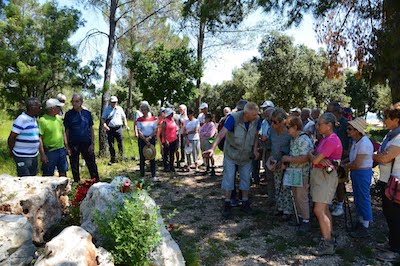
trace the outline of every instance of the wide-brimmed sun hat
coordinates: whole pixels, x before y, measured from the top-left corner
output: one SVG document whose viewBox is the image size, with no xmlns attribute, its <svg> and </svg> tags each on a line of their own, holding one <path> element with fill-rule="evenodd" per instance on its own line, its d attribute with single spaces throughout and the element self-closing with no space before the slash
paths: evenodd
<svg viewBox="0 0 400 266">
<path fill-rule="evenodd" d="M 156 150 L 154 146 L 155 145 L 149 144 L 151 145 L 146 145 L 143 149 L 143 156 L 144 156 L 146 160 L 153 160 L 155 158 L 156 154 Z"/>
<path fill-rule="evenodd" d="M 364 118 L 358 117 L 353 120 L 348 122 L 348 124 L 350 124 L 352 126 L 363 135 L 365 135 L 365 130 L 368 125 L 368 124 Z"/>
</svg>

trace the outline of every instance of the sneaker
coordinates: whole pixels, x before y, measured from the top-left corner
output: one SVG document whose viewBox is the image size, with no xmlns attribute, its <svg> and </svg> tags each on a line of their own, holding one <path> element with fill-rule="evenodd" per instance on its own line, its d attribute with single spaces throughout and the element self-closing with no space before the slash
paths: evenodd
<svg viewBox="0 0 400 266">
<path fill-rule="evenodd" d="M 333 255 L 335 252 L 334 242 L 323 239 L 321 239 L 317 248 L 313 250 L 312 249 L 312 254 L 316 256 Z"/>
<path fill-rule="evenodd" d="M 110 166 L 116 163 L 115 161 L 111 161 L 107 164 Z"/>
<path fill-rule="evenodd" d="M 158 177 L 156 176 L 154 176 L 153 179 L 154 182 L 157 182 L 158 181 Z"/>
<path fill-rule="evenodd" d="M 247 199 L 247 201 L 243 201 L 241 206 L 240 210 L 246 214 L 250 215 L 251 213 L 252 215 L 252 211 L 253 211 L 251 207 L 250 208 L 250 203 Z"/>
<path fill-rule="evenodd" d="M 306 223 L 305 222 L 301 222 L 297 229 L 298 233 L 307 233 L 311 231 L 311 224 L 310 222 Z"/>
<path fill-rule="evenodd" d="M 360 224 L 355 231 L 350 232 L 350 236 L 353 238 L 361 238 L 368 237 L 370 236 L 369 229 Z"/>
<path fill-rule="evenodd" d="M 232 212 L 231 208 L 232 210 L 231 202 L 224 202 L 224 204 L 222 216 L 226 219 L 230 218 L 232 216 Z"/>
<path fill-rule="evenodd" d="M 336 207 L 334 211 L 333 210 L 331 214 L 333 214 L 331 215 L 337 217 L 343 215 L 344 213 L 344 212 L 343 208 L 340 207 Z"/>
</svg>

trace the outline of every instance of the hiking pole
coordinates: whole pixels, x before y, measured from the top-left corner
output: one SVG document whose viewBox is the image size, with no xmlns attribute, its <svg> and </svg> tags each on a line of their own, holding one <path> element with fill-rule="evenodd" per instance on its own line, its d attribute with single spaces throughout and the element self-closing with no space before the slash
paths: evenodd
<svg viewBox="0 0 400 266">
<path fill-rule="evenodd" d="M 296 219 L 297 224 L 299 225 L 300 223 L 298 215 L 297 208 L 295 203 L 293 191 L 291 186 L 290 188 L 290 192 L 293 205 L 295 213 Z"/>
<path fill-rule="evenodd" d="M 347 231 L 351 231 L 353 228 L 353 224 L 351 210 L 348 197 L 348 194 L 345 187 L 345 195 L 344 204 L 345 212 L 344 210 L 345 220 L 345 227 Z M 350 229 L 347 219 L 347 215 L 349 215 L 350 227 Z"/>
</svg>

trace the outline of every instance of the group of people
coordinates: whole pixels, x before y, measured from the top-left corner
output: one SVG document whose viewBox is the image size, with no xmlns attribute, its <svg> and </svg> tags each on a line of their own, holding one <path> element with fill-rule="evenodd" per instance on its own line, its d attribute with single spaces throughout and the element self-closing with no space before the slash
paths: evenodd
<svg viewBox="0 0 400 266">
<path fill-rule="evenodd" d="M 335 243 L 332 233 L 332 216 L 342 216 L 345 193 L 345 183 L 351 178 L 355 206 L 357 213 L 357 223 L 350 235 L 355 238 L 370 236 L 369 228 L 372 218 L 370 191 L 373 163 L 379 164 L 383 203 L 383 211 L 389 227 L 389 244 L 383 248 L 380 258 L 386 260 L 397 257 L 400 250 L 400 204 L 387 196 L 385 184 L 400 176 L 400 102 L 384 111 L 384 123 L 389 131 L 378 151 L 374 151 L 374 146 L 366 134 L 367 121 L 360 117 L 354 118 L 336 102 L 330 102 L 324 114 L 317 108 L 293 108 L 288 113 L 267 100 L 261 103 L 261 111 L 256 103 L 240 100 L 234 110 L 224 107 L 224 115 L 217 124 L 206 103 L 200 104 L 200 113 L 196 119 L 194 111 L 181 104 L 176 112 L 171 108 L 161 108 L 158 117 L 153 116 L 148 101 L 142 101 L 134 119 L 135 134 L 138 139 L 140 159 L 140 176 L 144 179 L 146 159 L 150 160 L 150 169 L 153 180 L 157 181 L 155 157 L 155 146 L 157 142 L 161 145 L 164 172 L 175 173 L 175 165 L 185 170 L 193 169 L 199 172 L 199 158 L 202 153 L 205 172 L 215 176 L 214 151 L 217 146 L 224 152 L 222 186 L 225 200 L 222 214 L 226 219 L 233 215 L 232 208 L 240 203 L 240 209 L 247 214 L 252 213 L 249 195 L 251 183 L 260 183 L 260 170 L 262 166 L 267 187 L 268 205 L 275 208 L 276 215 L 283 221 L 288 221 L 296 215 L 299 222 L 298 231 L 305 234 L 311 230 L 310 219 L 312 210 L 319 223 L 322 237 L 320 243 L 312 253 L 316 255 L 327 255 L 335 253 Z M 62 110 L 66 99 L 62 94 L 45 102 L 46 113 L 36 120 L 41 111 L 41 102 L 36 98 L 26 99 L 26 110 L 14 122 L 8 141 L 10 152 L 16 163 L 18 176 L 36 175 L 38 166 L 37 156 L 40 152 L 43 176 L 53 176 L 56 167 L 60 176 L 65 176 L 68 170 L 67 155 L 69 156 L 74 181 L 79 182 L 79 155 L 84 157 L 92 179 L 100 180 L 95 160 L 93 120 L 90 112 L 82 107 L 83 96 L 75 92 L 71 98 L 72 108 L 64 114 Z M 109 106 L 102 113 L 102 124 L 107 134 L 111 156 L 110 165 L 116 162 L 114 143 L 116 138 L 122 159 L 123 157 L 123 137 L 122 130 L 124 126 L 129 130 L 127 118 L 116 97 L 112 95 Z M 147 156 L 149 148 L 153 150 L 152 156 Z M 238 173 L 239 183 L 235 184 Z M 331 204 L 336 197 L 336 205 Z"/>
<path fill-rule="evenodd" d="M 85 161 L 92 179 L 99 180 L 97 165 L 95 161 L 93 119 L 90 111 L 82 107 L 83 101 L 82 95 L 78 93 L 74 93 L 71 100 L 72 108 L 64 114 L 61 108 L 65 105 L 66 97 L 60 93 L 56 98 L 49 98 L 45 103 L 45 112 L 37 121 L 37 117 L 42 113 L 42 104 L 38 99 L 33 97 L 26 100 L 26 111 L 17 117 L 13 124 L 8 140 L 8 144 L 10 155 L 15 159 L 18 176 L 35 176 L 38 172 L 38 154 L 40 154 L 43 176 L 54 176 L 56 168 L 60 176 L 66 176 L 68 169 L 67 155 L 69 156 L 72 173 L 75 182 L 80 182 L 79 163 L 79 157 L 81 154 Z"/>
</svg>

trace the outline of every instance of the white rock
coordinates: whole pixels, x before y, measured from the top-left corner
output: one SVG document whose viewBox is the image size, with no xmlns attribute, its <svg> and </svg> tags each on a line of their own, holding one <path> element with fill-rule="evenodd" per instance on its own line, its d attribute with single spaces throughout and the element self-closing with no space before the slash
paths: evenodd
<svg viewBox="0 0 400 266">
<path fill-rule="evenodd" d="M 38 176 L 22 177 L 14 177 L 4 174 L 0 176 L 0 213 L 9 214 L 19 214 L 24 215 L 33 226 L 33 241 L 37 243 L 43 243 L 43 235 L 54 225 L 59 223 L 69 204 L 68 199 L 68 193 L 71 189 L 68 178 L 64 177 L 42 177 Z"/>
<path fill-rule="evenodd" d="M 82 228 L 78 226 L 71 226 L 64 229 L 61 233 L 46 244 L 43 254 L 38 259 L 34 266 L 66 265 L 83 266 L 95 266 L 100 265 L 107 266 L 115 265 L 111 262 L 106 262 L 105 258 L 109 257 L 104 250 L 105 249 L 98 251 L 92 242 L 92 238 L 90 234 Z M 98 253 L 102 254 L 101 264 L 99 262 Z"/>
<path fill-rule="evenodd" d="M 90 233 L 91 233 L 98 244 L 97 240 L 101 240 L 96 227 L 93 217 L 96 211 L 105 212 L 108 208 L 108 206 L 117 206 L 123 203 L 122 193 L 119 192 L 119 188 L 126 178 L 124 177 L 118 176 L 110 183 L 96 183 L 90 188 L 85 198 L 82 202 L 80 208 L 82 216 L 82 227 Z M 185 262 L 179 247 L 165 227 L 160 214 L 157 221 L 161 226 L 161 241 L 159 245 L 151 255 L 151 265 L 176 266 L 185 265 Z M 156 207 L 156 204 L 152 198 L 145 195 L 146 200 L 144 205 L 148 208 Z"/>
<path fill-rule="evenodd" d="M 33 260 L 36 247 L 32 243 L 32 226 L 24 216 L 20 215 L 10 215 L 0 214 L 0 265 L 27 265 Z"/>
</svg>

